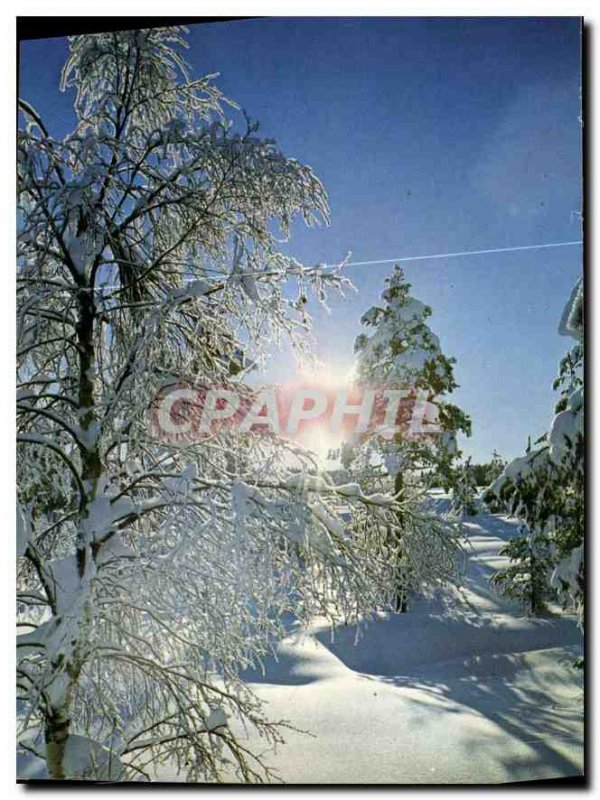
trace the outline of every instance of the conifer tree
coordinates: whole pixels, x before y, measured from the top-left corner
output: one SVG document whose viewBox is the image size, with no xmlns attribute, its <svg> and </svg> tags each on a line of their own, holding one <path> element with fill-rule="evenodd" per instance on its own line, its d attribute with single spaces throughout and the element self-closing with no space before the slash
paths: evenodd
<svg viewBox="0 0 600 800">
<path fill-rule="evenodd" d="M 364 480 L 377 481 L 392 485 L 395 496 L 406 500 L 426 489 L 428 476 L 435 472 L 449 489 L 453 481 L 453 463 L 458 455 L 456 436 L 460 432 L 470 435 L 471 425 L 469 417 L 447 399 L 457 386 L 453 368 L 455 361 L 442 352 L 439 340 L 427 323 L 432 309 L 413 297 L 401 267 L 397 265 L 386 283 L 381 304 L 373 307 L 364 314 L 361 321 L 366 330 L 357 337 L 355 344 L 357 380 L 365 384 L 412 392 L 413 398 L 416 392 L 437 411 L 437 433 L 413 436 L 409 427 L 386 437 L 375 432 L 345 448 L 344 463 Z M 443 544 L 439 551 L 440 559 L 432 559 L 429 568 L 411 549 L 411 539 L 405 531 L 407 520 L 400 512 L 390 530 L 390 549 L 397 564 L 396 609 L 406 611 L 408 593 L 424 580 L 443 580 L 452 575 L 452 555 Z M 425 431 L 432 421 L 424 420 Z"/>
<path fill-rule="evenodd" d="M 523 522 L 527 530 L 527 538 L 516 543 L 512 548 L 513 560 L 524 559 L 526 571 L 532 542 L 548 550 L 542 559 L 554 567 L 548 574 L 549 586 L 555 591 L 565 607 L 575 608 L 583 624 L 584 578 L 584 463 L 583 322 L 583 281 L 579 279 L 564 309 L 558 332 L 575 339 L 575 343 L 560 362 L 558 376 L 552 387 L 560 392 L 555 408 L 556 414 L 548 431 L 527 447 L 525 455 L 511 461 L 483 496 L 487 504 L 494 507 L 500 504 L 503 509 Z M 497 578 L 506 588 L 512 579 L 507 572 Z"/>
</svg>

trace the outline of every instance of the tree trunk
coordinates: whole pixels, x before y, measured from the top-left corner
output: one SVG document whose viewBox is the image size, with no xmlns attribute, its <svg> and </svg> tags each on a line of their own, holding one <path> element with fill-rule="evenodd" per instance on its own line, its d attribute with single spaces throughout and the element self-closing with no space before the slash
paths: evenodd
<svg viewBox="0 0 600 800">
<path fill-rule="evenodd" d="M 543 598 L 544 580 L 544 576 L 540 574 L 540 568 L 538 564 L 538 559 L 532 554 L 530 560 L 531 587 L 530 610 L 531 615 L 536 617 L 543 615 L 546 611 L 546 605 Z"/>
<path fill-rule="evenodd" d="M 55 780 L 64 780 L 69 777 L 65 772 L 65 765 L 64 761 L 66 744 L 69 735 L 70 721 L 65 708 L 53 709 L 51 713 L 47 716 L 45 727 L 46 761 L 49 777 Z"/>
<path fill-rule="evenodd" d="M 401 561 L 402 563 L 402 549 L 401 545 L 402 537 L 402 531 L 404 520 L 403 516 L 401 512 L 397 512 L 397 529 L 396 542 L 397 550 L 396 555 L 397 563 L 396 570 L 394 608 L 397 613 L 405 613 L 408 607 L 404 576 L 402 574 Z M 394 483 L 394 493 L 396 496 L 402 494 L 404 487 L 403 475 L 400 471 L 396 473 Z"/>
<path fill-rule="evenodd" d="M 88 515 L 90 506 L 96 496 L 99 479 L 102 473 L 102 464 L 97 436 L 88 436 L 96 424 L 94 384 L 95 348 L 94 338 L 95 308 L 93 293 L 88 284 L 80 286 L 78 294 L 77 322 L 76 327 L 79 358 L 78 395 L 78 406 L 81 413 L 80 426 L 82 434 L 79 449 L 81 464 L 81 477 L 86 493 L 81 502 L 76 543 L 76 568 L 80 583 L 80 596 L 71 612 L 77 616 L 75 628 L 71 629 L 68 614 L 61 613 L 57 620 L 58 628 L 66 624 L 65 649 L 61 648 L 55 657 L 48 683 L 66 681 L 67 685 L 59 699 L 47 709 L 45 721 L 46 762 L 50 778 L 57 780 L 64 780 L 70 777 L 66 772 L 65 759 L 65 748 L 70 732 L 70 710 L 71 698 L 86 658 L 87 631 L 92 615 L 92 590 L 89 573 L 96 545 L 85 531 L 84 521 Z M 60 593 L 61 587 L 57 586 L 56 591 Z"/>
</svg>

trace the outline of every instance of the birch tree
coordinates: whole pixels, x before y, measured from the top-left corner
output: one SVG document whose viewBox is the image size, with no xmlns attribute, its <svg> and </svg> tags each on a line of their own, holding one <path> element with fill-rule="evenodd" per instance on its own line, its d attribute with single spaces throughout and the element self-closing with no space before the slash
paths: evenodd
<svg viewBox="0 0 600 800">
<path fill-rule="evenodd" d="M 184 443 L 161 438 L 148 422 L 157 398 L 166 388 L 183 384 L 242 388 L 247 364 L 288 336 L 296 348 L 305 348 L 309 321 L 299 297 L 344 288 L 341 270 L 304 266 L 281 251 L 279 243 L 297 217 L 310 225 L 328 216 L 326 192 L 310 168 L 284 156 L 270 140 L 259 138 L 255 124 L 228 121 L 237 108 L 218 91 L 213 76 L 192 79 L 181 55 L 185 30 L 172 28 L 72 37 L 61 88 L 75 93 L 76 128 L 63 139 L 54 138 L 33 106 L 21 100 L 18 142 L 18 626 L 19 749 L 37 759 L 50 778 L 153 779 L 155 766 L 167 761 L 189 780 L 264 780 L 272 776 L 264 759 L 247 751 L 236 733 L 242 724 L 254 725 L 271 742 L 282 735 L 238 677 L 241 668 L 260 662 L 281 632 L 281 614 L 289 610 L 304 620 L 316 613 L 347 619 L 388 601 L 389 568 L 382 556 L 386 529 L 399 504 L 384 493 L 366 495 L 358 486 L 336 487 L 317 475 L 311 455 L 272 436 L 226 431 Z M 356 537 L 335 515 L 341 498 L 352 506 L 362 534 Z"/>
</svg>

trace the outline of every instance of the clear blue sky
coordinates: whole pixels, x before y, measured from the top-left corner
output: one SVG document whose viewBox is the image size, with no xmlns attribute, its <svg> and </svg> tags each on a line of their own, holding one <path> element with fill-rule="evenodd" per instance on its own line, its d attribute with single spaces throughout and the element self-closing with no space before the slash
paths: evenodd
<svg viewBox="0 0 600 800">
<path fill-rule="evenodd" d="M 261 123 L 261 134 L 275 138 L 285 153 L 313 166 L 331 195 L 332 226 L 322 230 L 296 228 L 288 250 L 306 263 L 339 261 L 350 250 L 357 261 L 580 239 L 581 180 L 579 20 L 575 18 L 497 19 L 292 19 L 249 20 L 191 27 L 188 59 L 196 73 L 221 72 L 218 85 Z M 433 307 L 431 324 L 447 354 L 457 357 L 455 400 L 473 416 L 473 437 L 461 443 L 465 452 L 483 461 L 496 447 L 506 458 L 521 454 L 528 434 L 538 435 L 548 427 L 554 401 L 551 385 L 558 361 L 570 343 L 556 332 L 562 308 L 581 269 L 581 248 L 567 248 L 406 263 L 405 271 L 416 296 Z M 319 356 L 331 363 L 350 365 L 361 314 L 376 301 L 392 264 L 348 268 L 359 292 L 333 304 L 329 315 L 317 310 L 315 331 Z M 72 125 L 71 97 L 58 92 L 60 70 L 67 51 L 66 39 L 25 42 L 21 50 L 21 95 L 34 104 L 55 134 L 63 134 Z"/>
</svg>

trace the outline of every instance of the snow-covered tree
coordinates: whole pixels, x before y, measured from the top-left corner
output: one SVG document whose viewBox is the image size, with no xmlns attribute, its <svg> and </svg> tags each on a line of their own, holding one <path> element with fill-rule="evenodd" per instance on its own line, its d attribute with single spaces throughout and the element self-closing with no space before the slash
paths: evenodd
<svg viewBox="0 0 600 800">
<path fill-rule="evenodd" d="M 19 478 L 18 653 L 19 749 L 35 757 L 51 778 L 148 779 L 157 763 L 169 761 L 191 780 L 220 780 L 224 774 L 257 781 L 270 774 L 260 757 L 248 752 L 234 733 L 240 721 L 255 725 L 268 740 L 280 737 L 237 674 L 266 654 L 281 631 L 281 614 L 288 610 L 305 619 L 315 612 L 348 619 L 385 602 L 390 570 L 383 557 L 388 527 L 400 504 L 383 493 L 367 495 L 356 485 L 336 487 L 316 475 L 311 455 L 270 436 L 224 430 L 196 441 L 177 442 L 160 435 L 150 423 L 156 401 L 168 386 L 227 386 L 243 391 L 245 364 L 287 336 L 302 349 L 309 321 L 303 305 L 283 288 L 296 280 L 300 297 L 344 286 L 339 270 L 304 266 L 280 251 L 279 240 L 297 216 L 310 223 L 328 217 L 325 190 L 309 168 L 284 156 L 249 123 L 240 133 L 224 116 L 230 104 L 208 77 L 192 79 L 181 56 L 184 30 L 173 28 L 73 37 L 63 75 L 63 89 L 75 91 L 76 128 L 62 140 L 53 137 L 36 111 L 22 100 L 18 144 L 18 406 Z M 357 535 L 335 515 L 341 499 L 352 506 Z"/>
<path fill-rule="evenodd" d="M 584 575 L 583 558 L 584 510 L 583 342 L 583 281 L 579 279 L 565 307 L 559 328 L 560 334 L 575 338 L 575 343 L 561 361 L 554 389 L 561 392 L 555 409 L 556 414 L 547 433 L 543 434 L 532 446 L 528 446 L 526 454 L 510 462 L 484 495 L 487 503 L 499 503 L 510 513 L 522 521 L 527 529 L 526 538 L 528 542 L 547 542 L 549 560 L 555 569 L 549 574 L 550 586 L 555 589 L 564 605 L 574 607 L 583 623 Z"/>
<path fill-rule="evenodd" d="M 506 465 L 505 461 L 497 450 L 493 450 L 491 461 L 480 463 L 471 463 L 471 470 L 477 487 L 486 487 L 494 481 L 501 473 Z"/>
<path fill-rule="evenodd" d="M 546 610 L 546 601 L 553 594 L 549 582 L 552 561 L 550 554 L 548 537 L 531 532 L 523 525 L 519 534 L 500 549 L 499 554 L 509 559 L 509 564 L 496 572 L 492 577 L 492 581 L 502 593 L 520 602 L 526 611 L 533 616 L 541 615 Z"/>
<path fill-rule="evenodd" d="M 452 510 L 459 515 L 463 516 L 473 516 L 477 514 L 477 485 L 470 457 L 454 468 L 454 472 L 455 476 L 453 480 L 451 506 Z"/>
<path fill-rule="evenodd" d="M 453 478 L 452 464 L 457 455 L 456 435 L 460 431 L 470 435 L 471 422 L 467 415 L 446 399 L 457 386 L 453 370 L 455 360 L 443 354 L 438 338 L 426 323 L 432 309 L 413 297 L 401 267 L 397 264 L 382 294 L 382 304 L 368 310 L 360 321 L 368 331 L 358 336 L 355 343 L 357 380 L 365 384 L 410 392 L 406 411 L 411 415 L 416 394 L 437 410 L 438 433 L 427 433 L 427 427 L 433 420 L 422 419 L 419 423 L 426 433 L 416 436 L 409 423 L 391 435 L 374 431 L 345 447 L 343 461 L 346 468 L 365 481 L 392 483 L 395 496 L 406 499 L 423 492 L 427 485 L 427 476 L 437 473 L 449 489 Z M 439 580 L 451 576 L 452 552 L 457 542 L 450 536 L 444 545 L 434 535 L 440 557 L 420 564 L 408 551 L 410 539 L 404 535 L 405 519 L 400 513 L 390 531 L 390 539 L 398 553 L 396 610 L 406 610 L 408 592 L 424 581 Z"/>
<path fill-rule="evenodd" d="M 488 466 L 487 472 L 488 472 L 486 483 L 491 483 L 500 475 L 506 466 L 506 462 L 498 451 L 494 449 L 491 460 Z M 478 485 L 484 485 L 483 483 Z"/>
</svg>

